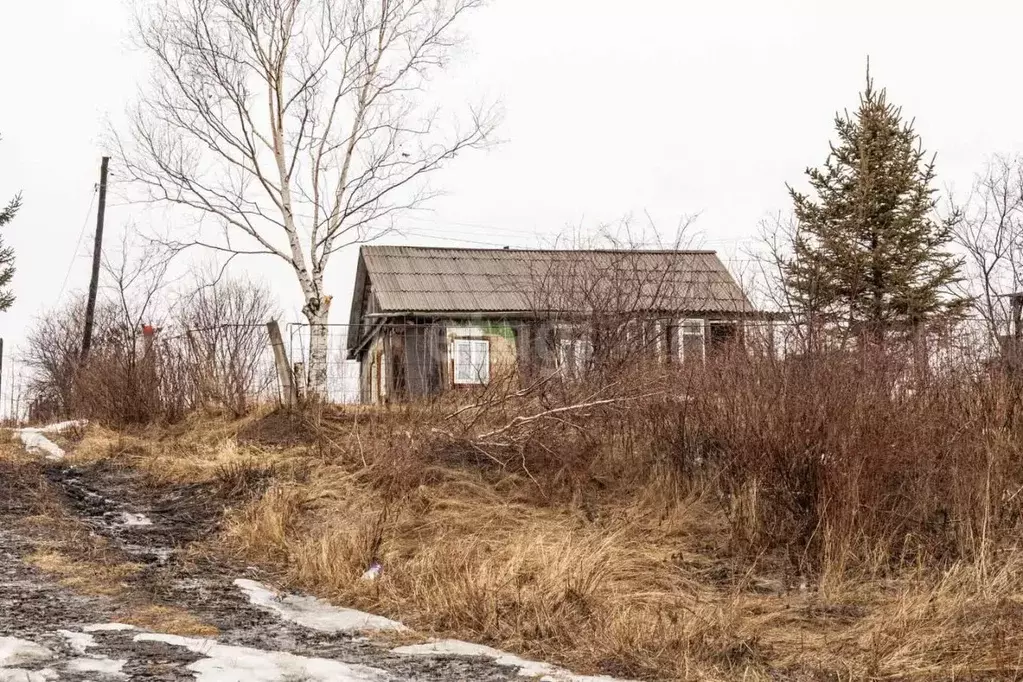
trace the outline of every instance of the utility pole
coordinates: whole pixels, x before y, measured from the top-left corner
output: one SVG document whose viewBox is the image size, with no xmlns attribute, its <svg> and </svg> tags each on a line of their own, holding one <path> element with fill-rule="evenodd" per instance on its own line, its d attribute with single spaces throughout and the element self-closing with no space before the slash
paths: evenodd
<svg viewBox="0 0 1023 682">
<path fill-rule="evenodd" d="M 101 169 L 99 189 L 99 200 L 92 269 L 88 300 L 85 316 L 81 360 L 85 361 L 91 347 L 95 308 L 100 270 L 102 250 L 102 240 L 105 212 L 109 157 L 103 156 L 101 163 Z"/>
</svg>

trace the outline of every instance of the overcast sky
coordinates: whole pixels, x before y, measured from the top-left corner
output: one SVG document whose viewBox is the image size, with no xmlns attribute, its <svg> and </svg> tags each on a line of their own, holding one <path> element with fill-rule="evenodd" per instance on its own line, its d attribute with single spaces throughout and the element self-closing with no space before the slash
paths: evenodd
<svg viewBox="0 0 1023 682">
<path fill-rule="evenodd" d="M 573 225 L 591 226 L 646 212 L 669 231 L 683 215 L 699 213 L 698 227 L 708 247 L 719 249 L 734 267 L 763 217 L 788 208 L 785 182 L 801 183 L 803 168 L 824 161 L 836 110 L 855 107 L 868 54 L 876 80 L 916 123 L 927 149 L 938 152 L 939 182 L 963 189 L 991 153 L 1020 151 L 1023 144 L 1018 81 L 1020 4 L 1003 2 L 756 0 L 703 3 L 657 0 L 497 0 L 465 24 L 470 46 L 436 87 L 456 104 L 486 96 L 500 98 L 506 113 L 498 149 L 459 158 L 433 182 L 448 193 L 432 204 L 432 212 L 402 221 L 405 236 L 387 241 L 442 245 L 532 245 Z M 7 2 L 0 11 L 4 95 L 0 107 L 0 201 L 21 190 L 26 206 L 3 236 L 17 250 L 16 306 L 0 316 L 0 336 L 16 345 L 35 315 L 88 284 L 88 244 L 96 214 L 89 211 L 102 151 L 100 138 L 104 116 L 120 116 L 148 71 L 143 56 L 128 49 L 129 9 L 122 0 Z M 337 259 L 328 273 L 328 291 L 337 299 L 333 322 L 347 322 L 355 250 Z M 296 311 L 297 285 L 276 263 L 248 261 L 248 267 L 273 280 L 287 309 Z M 132 207 L 115 205 L 107 212 L 111 244 L 132 218 Z"/>
</svg>

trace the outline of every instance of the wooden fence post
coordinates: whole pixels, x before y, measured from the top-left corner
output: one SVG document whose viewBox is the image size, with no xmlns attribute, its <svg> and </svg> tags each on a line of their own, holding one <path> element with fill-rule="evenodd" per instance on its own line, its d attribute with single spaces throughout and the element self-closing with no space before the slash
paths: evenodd
<svg viewBox="0 0 1023 682">
<path fill-rule="evenodd" d="M 281 387 L 284 405 L 289 408 L 294 407 L 298 401 L 294 379 L 283 341 L 282 335 L 277 320 L 272 320 L 266 324 L 274 353 L 275 363 Z"/>
</svg>

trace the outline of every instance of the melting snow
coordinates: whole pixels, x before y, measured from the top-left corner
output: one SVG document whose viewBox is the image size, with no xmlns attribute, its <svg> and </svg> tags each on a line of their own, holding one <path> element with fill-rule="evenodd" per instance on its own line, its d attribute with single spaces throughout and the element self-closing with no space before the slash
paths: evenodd
<svg viewBox="0 0 1023 682">
<path fill-rule="evenodd" d="M 21 429 L 16 431 L 22 443 L 27 451 L 31 453 L 42 452 L 48 460 L 59 460 L 64 458 L 65 454 L 64 450 L 59 446 L 51 441 L 38 429 Z"/>
<path fill-rule="evenodd" d="M 237 579 L 233 583 L 245 592 L 252 604 L 275 612 L 282 618 L 308 628 L 329 633 L 362 631 L 363 630 L 406 630 L 405 626 L 398 622 L 382 617 L 356 610 L 336 607 L 314 597 L 288 595 L 283 596 L 259 582 L 245 579 Z"/>
<path fill-rule="evenodd" d="M 125 676 L 122 670 L 127 661 L 125 660 L 116 660 L 103 656 L 93 656 L 74 659 L 68 662 L 66 669 L 71 672 L 87 672 L 96 673 L 111 677 L 123 678 Z"/>
<path fill-rule="evenodd" d="M 85 626 L 82 630 L 87 633 L 96 632 L 115 632 L 133 630 L 137 629 L 134 625 L 119 623 L 106 623 L 104 624 L 96 624 Z"/>
<path fill-rule="evenodd" d="M 91 635 L 87 633 L 74 632 L 66 630 L 58 630 L 58 634 L 64 637 L 68 640 L 69 645 L 74 652 L 78 654 L 85 654 L 88 648 L 97 645 L 95 638 Z"/>
<path fill-rule="evenodd" d="M 15 430 L 25 448 L 29 452 L 43 452 L 48 460 L 59 460 L 64 458 L 65 454 L 64 450 L 47 438 L 44 434 L 61 432 L 71 428 L 81 427 L 87 424 L 87 420 L 75 420 L 57 423 L 41 427 L 28 427 Z"/>
<path fill-rule="evenodd" d="M 0 669 L 0 682 L 48 682 L 59 679 L 58 674 L 53 670 L 48 668 L 37 671 L 33 671 L 16 668 Z"/>
<path fill-rule="evenodd" d="M 33 642 L 12 637 L 0 637 L 0 667 L 10 667 L 38 663 L 53 658 L 53 652 L 48 649 Z"/>
<path fill-rule="evenodd" d="M 57 433 L 65 431 L 72 428 L 84 427 L 88 424 L 88 420 L 71 420 L 52 424 L 43 427 L 39 427 L 35 430 L 42 433 Z"/>
<path fill-rule="evenodd" d="M 479 656 L 492 659 L 496 665 L 518 668 L 518 676 L 537 678 L 545 682 L 622 682 L 610 677 L 577 675 L 549 664 L 526 660 L 512 654 L 489 647 L 456 640 L 439 640 L 418 645 L 404 646 L 392 649 L 392 653 L 403 655 L 438 656 L 444 655 L 465 656 Z"/>
<path fill-rule="evenodd" d="M 154 523 L 145 515 L 140 513 L 122 512 L 118 515 L 119 522 L 121 525 L 128 526 L 150 526 Z"/>
<path fill-rule="evenodd" d="M 219 644 L 215 640 L 190 638 L 173 635 L 151 634 L 141 634 L 134 637 L 135 642 L 160 642 L 184 648 L 206 657 L 189 665 L 188 669 L 194 672 L 197 682 L 286 682 L 292 680 L 302 680 L 306 682 L 384 682 L 390 678 L 385 671 L 365 666 L 318 658 L 309 658 L 283 652 L 271 652 L 258 649 Z"/>
<path fill-rule="evenodd" d="M 87 632 L 76 632 L 65 630 L 58 630 L 58 633 L 67 639 L 72 650 L 81 656 L 68 662 L 65 668 L 71 672 L 90 672 L 112 677 L 123 677 L 122 668 L 126 664 L 126 660 L 114 660 L 102 655 L 87 655 L 87 648 L 97 646 L 95 638 Z M 109 630 L 109 626 L 103 628 Z M 99 626 L 88 626 L 94 628 Z"/>
</svg>

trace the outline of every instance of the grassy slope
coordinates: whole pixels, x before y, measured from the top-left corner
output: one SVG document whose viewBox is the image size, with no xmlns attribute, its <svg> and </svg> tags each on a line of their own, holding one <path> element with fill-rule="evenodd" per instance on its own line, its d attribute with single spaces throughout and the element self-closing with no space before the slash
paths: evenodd
<svg viewBox="0 0 1023 682">
<path fill-rule="evenodd" d="M 958 564 L 943 572 L 906 570 L 884 579 L 808 579 L 785 572 L 786 563 L 774 555 L 740 556 L 730 548 L 729 518 L 710 485 L 681 486 L 671 475 L 615 476 L 612 465 L 565 483 L 555 473 L 496 465 L 413 429 L 397 414 L 330 419 L 312 431 L 300 424 L 195 420 L 174 428 L 125 435 L 92 427 L 71 456 L 80 464 L 107 458 L 143 470 L 157 481 L 226 481 L 253 488 L 249 503 L 227 510 L 222 533 L 210 547 L 272 570 L 286 585 L 399 619 L 424 632 L 479 641 L 584 671 L 653 679 L 858 679 L 865 677 L 1010 677 L 1022 668 L 1023 626 L 1020 562 L 1009 552 L 996 563 Z M 357 579 L 375 557 L 384 565 L 383 579 L 369 584 Z"/>
</svg>

